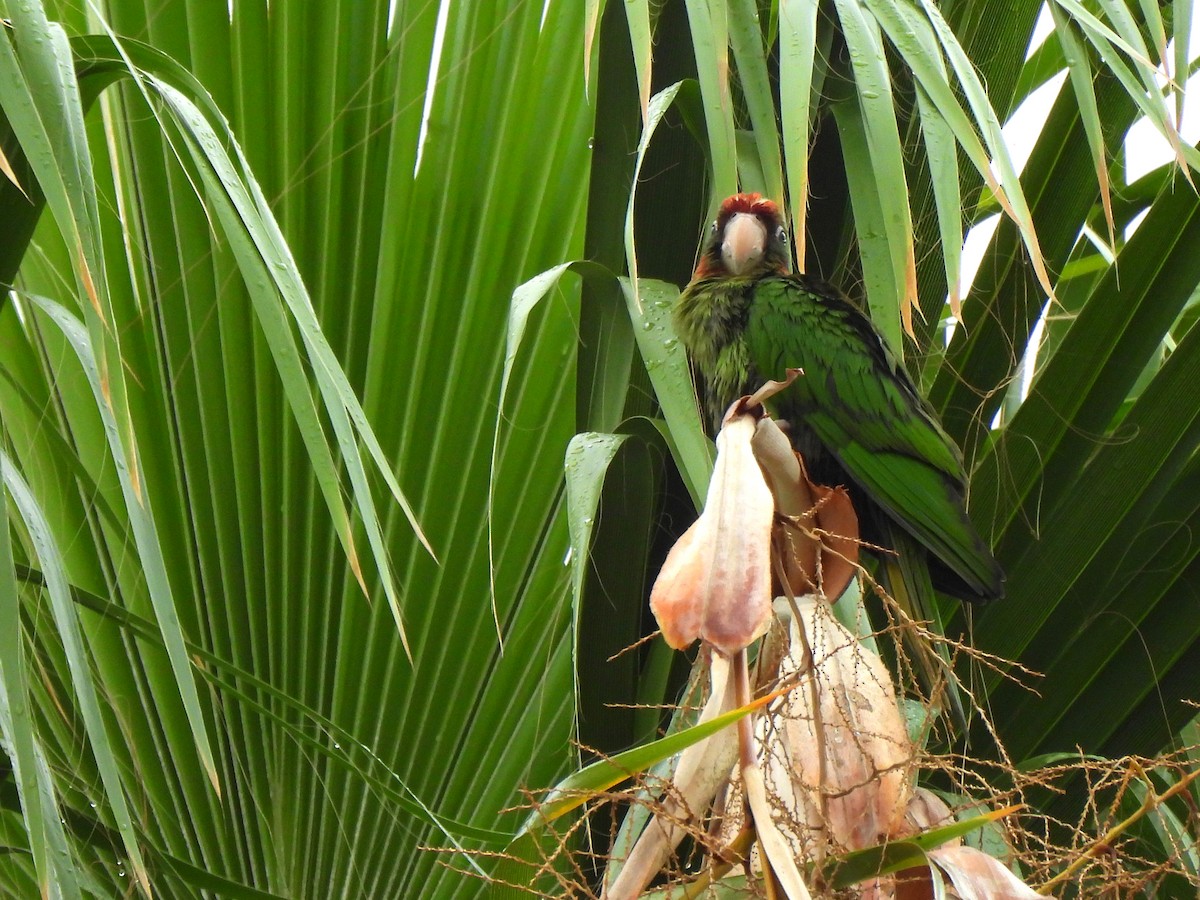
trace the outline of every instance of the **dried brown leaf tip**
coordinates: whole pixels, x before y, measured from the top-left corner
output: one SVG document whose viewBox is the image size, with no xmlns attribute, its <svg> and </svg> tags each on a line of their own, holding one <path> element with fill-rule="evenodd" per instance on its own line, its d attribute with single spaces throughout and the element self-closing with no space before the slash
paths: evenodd
<svg viewBox="0 0 1200 900">
<path fill-rule="evenodd" d="M 0 147 L 0 172 L 24 195 L 27 200 L 30 199 L 28 194 L 20 182 L 10 162 L 4 152 L 2 147 Z"/>
</svg>

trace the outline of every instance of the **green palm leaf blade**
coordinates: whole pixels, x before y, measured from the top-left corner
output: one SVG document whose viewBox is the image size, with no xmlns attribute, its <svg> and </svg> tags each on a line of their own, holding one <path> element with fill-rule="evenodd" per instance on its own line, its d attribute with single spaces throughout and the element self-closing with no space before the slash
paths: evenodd
<svg viewBox="0 0 1200 900">
<path fill-rule="evenodd" d="M 248 166 L 261 176 L 331 345 L 364 400 L 363 417 L 348 409 L 350 428 L 376 424 L 381 454 L 426 512 L 458 563 L 452 576 L 434 569 L 400 521 L 399 508 L 380 508 L 378 559 L 392 559 L 408 585 L 486 611 L 488 560 L 479 532 L 479 448 L 492 446 L 486 418 L 454 422 L 438 414 L 496 393 L 498 351 L 485 318 L 462 316 L 463 307 L 500 314 L 489 298 L 578 246 L 580 226 L 534 222 L 497 256 L 487 238 L 536 196 L 509 178 L 494 147 L 507 146 L 542 168 L 562 208 L 567 222 L 580 223 L 587 145 L 586 107 L 571 116 L 548 115 L 577 85 L 578 47 L 540 32 L 539 10 L 512 19 L 498 11 L 459 17 L 449 28 L 434 119 L 503 123 L 496 144 L 445 141 L 459 125 L 431 129 L 418 177 L 413 177 L 437 9 L 405 10 L 389 31 L 386 3 L 331 10 L 332 19 L 281 8 L 270 22 L 243 6 L 233 18 L 174 7 L 155 15 L 132 2 L 112 4 L 117 28 L 147 37 L 191 63 L 246 138 Z M 117 121 L 110 148 L 118 178 L 100 180 L 110 204 L 134 178 L 142 187 L 130 225 L 135 251 L 114 288 L 129 368 L 139 378 L 136 418 L 158 424 L 164 439 L 147 448 L 150 487 L 166 508 L 159 518 L 169 569 L 193 587 L 197 602 L 181 610 L 184 631 L 315 708 L 353 724 L 355 737 L 424 781 L 421 796 L 491 822 L 524 780 L 547 783 L 561 764 L 572 700 L 555 687 L 570 683 L 568 624 L 557 582 L 566 529 L 506 535 L 496 559 L 511 657 L 495 658 L 495 632 L 473 614 L 449 617 L 461 624 L 442 650 L 442 630 L 424 613 L 407 620 L 431 649 L 418 673 L 408 673 L 390 615 L 352 606 L 353 583 L 288 411 L 271 356 L 278 347 L 258 330 L 230 248 L 210 235 L 218 205 L 193 199 L 206 162 L 177 164 L 205 134 L 170 132 L 175 146 L 164 153 L 161 135 L 170 113 L 153 99 L 160 116 Z M 367 892 L 404 889 L 404 880 L 457 897 L 458 879 L 425 853 L 409 812 L 379 817 L 396 802 L 353 770 L 330 768 L 265 713 L 281 701 L 269 694 L 260 707 L 232 704 L 217 729 L 228 813 L 187 803 L 174 774 L 150 779 L 156 829 L 167 824 L 166 809 L 190 806 L 195 836 L 166 838 L 176 860 L 205 859 L 238 882 L 290 892 L 288 885 L 350 883 Z M 568 323 L 537 319 L 515 378 L 520 400 L 511 412 L 521 427 L 500 443 L 498 463 L 505 485 L 494 504 L 501 515 L 553 519 L 561 514 L 550 489 L 559 466 L 528 466 L 530 457 L 561 460 L 570 422 L 555 404 L 571 381 L 560 351 Z M 489 767 L 450 768 L 454 756 L 440 753 L 434 767 L 400 749 L 424 746 L 444 729 L 427 708 L 463 710 L 462 733 L 510 773 L 470 787 Z M 553 73 L 558 91 L 540 90 L 545 109 L 517 108 L 498 121 L 496 97 L 482 97 L 496 58 L 474 52 L 499 24 L 520 40 L 489 44 L 522 64 L 505 91 L 527 97 Z M 482 174 L 484 187 L 471 213 L 484 213 L 462 243 L 435 240 L 441 221 L 411 216 L 412 204 L 458 193 Z M 55 276 L 56 250 L 27 261 L 21 272 L 30 289 Z M 237 68 L 258 71 L 263 64 L 289 83 L 284 104 Z M 548 159 L 531 123 L 555 121 L 562 132 L 561 153 Z M 396 393 L 394 374 L 401 358 L 407 371 L 444 370 L 439 381 L 414 377 L 414 391 Z M 399 286 L 432 272 L 450 273 L 425 287 L 444 312 Z M 275 151 L 271 120 L 305 123 Z M 347 818 L 384 824 L 355 842 L 341 825 Z M 508 746 L 490 740 L 505 719 L 527 737 Z M 435 701 L 426 687 L 440 670 L 458 673 Z M 416 864 L 395 866 L 397 846 L 417 855 Z M 551 382 L 534 375 L 552 359 L 559 377 Z M 531 670 L 523 660 L 549 658 L 553 671 Z M 346 211 L 340 219 L 311 217 L 315 208 Z M 404 252 L 411 247 L 436 248 L 437 260 Z M 343 641 L 345 664 L 324 662 Z M 383 716 L 362 698 L 381 699 L 390 711 Z M 460 477 L 463 460 L 472 460 L 474 476 Z M 39 233 L 37 247 L 52 250 L 50 236 Z M 512 694 L 543 699 L 513 705 Z M 305 59 L 291 48 L 320 47 Z M 363 693 L 371 681 L 388 689 Z M 325 394 L 348 403 L 352 393 Z"/>
<path fill-rule="evenodd" d="M 20 603 L 9 531 L 5 527 L 0 534 L 0 731 L 6 736 L 9 761 L 12 766 L 33 871 L 26 874 L 30 887 L 48 895 L 52 890 L 67 898 L 82 897 L 57 805 L 52 777 L 36 735 L 31 713 L 27 664 L 20 641 Z M 0 510 L 7 522 L 7 490 L 0 490 Z M 13 885 L 17 880 L 16 873 L 12 873 Z"/>
</svg>

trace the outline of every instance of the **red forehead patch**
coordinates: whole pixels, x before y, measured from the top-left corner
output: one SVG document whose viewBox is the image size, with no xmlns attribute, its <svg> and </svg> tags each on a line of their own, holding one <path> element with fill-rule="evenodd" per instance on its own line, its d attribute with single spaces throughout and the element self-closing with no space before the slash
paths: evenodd
<svg viewBox="0 0 1200 900">
<path fill-rule="evenodd" d="M 778 207 L 774 202 L 765 199 L 758 193 L 739 193 L 729 197 L 723 201 L 719 211 L 718 218 L 724 219 L 738 213 L 747 213 L 774 218 L 778 218 L 779 214 Z"/>
</svg>

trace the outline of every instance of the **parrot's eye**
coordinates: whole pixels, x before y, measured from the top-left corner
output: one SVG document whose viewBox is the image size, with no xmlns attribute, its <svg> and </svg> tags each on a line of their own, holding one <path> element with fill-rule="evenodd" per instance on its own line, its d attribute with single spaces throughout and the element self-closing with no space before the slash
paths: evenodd
<svg viewBox="0 0 1200 900">
<path fill-rule="evenodd" d="M 787 234 L 784 228 L 781 226 L 777 228 L 775 236 L 776 240 L 781 243 L 786 243 L 787 239 Z"/>
<path fill-rule="evenodd" d="M 715 235 L 718 230 L 718 223 L 715 219 L 711 224 L 710 228 L 710 232 Z"/>
</svg>

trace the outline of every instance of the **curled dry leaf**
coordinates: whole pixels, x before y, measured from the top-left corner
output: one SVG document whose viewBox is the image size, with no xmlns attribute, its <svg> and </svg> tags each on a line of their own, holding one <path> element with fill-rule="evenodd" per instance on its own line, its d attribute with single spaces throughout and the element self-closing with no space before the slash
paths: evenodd
<svg viewBox="0 0 1200 900">
<path fill-rule="evenodd" d="M 817 485 L 809 479 L 801 456 L 793 450 L 789 439 L 772 419 L 764 418 L 758 422 L 753 442 L 753 448 L 775 500 L 776 511 L 779 515 L 774 534 L 775 551 L 779 556 L 791 595 L 798 596 L 819 590 L 831 601 L 841 596 L 858 572 L 859 533 L 857 516 L 845 488 Z"/>
<path fill-rule="evenodd" d="M 915 790 L 906 810 L 906 825 L 905 834 L 913 834 L 947 825 L 954 821 L 954 814 L 942 798 L 925 788 L 920 787 Z M 954 839 L 953 845 L 961 844 L 961 839 Z"/>
<path fill-rule="evenodd" d="M 606 900 L 630 900 L 637 897 L 663 866 L 674 849 L 709 807 L 718 789 L 727 779 L 737 757 L 736 733 L 731 729 L 725 729 L 683 750 L 672 780 L 673 788 L 663 800 L 662 810 L 649 822 L 615 876 L 610 879 L 607 874 L 602 897 Z M 709 698 L 697 723 L 707 722 L 735 706 L 729 660 L 713 653 L 711 664 L 711 688 Z"/>
<path fill-rule="evenodd" d="M 929 852 L 929 857 L 950 879 L 956 896 L 964 900 L 1034 900 L 1043 897 L 1018 878 L 1006 867 L 996 859 L 974 848 L 965 846 L 944 846 Z"/>
<path fill-rule="evenodd" d="M 779 516 L 774 529 L 775 552 L 779 555 L 784 573 L 793 596 L 798 596 L 815 591 L 819 582 L 818 563 L 820 546 L 812 529 L 800 526 L 812 524 L 812 515 L 817 499 L 789 440 L 772 419 L 764 418 L 758 422 L 752 444 L 753 450 L 775 501 L 775 508 Z"/>
<path fill-rule="evenodd" d="M 703 513 L 671 550 L 652 589 L 650 604 L 668 645 L 681 650 L 700 637 L 728 656 L 747 646 L 768 629 L 771 613 L 770 539 L 775 505 L 750 444 L 756 429 L 756 418 L 746 411 L 740 401 L 731 407 L 717 440 L 717 458 Z"/>
<path fill-rule="evenodd" d="M 787 388 L 799 377 L 803 377 L 804 373 L 802 368 L 787 368 L 785 380 L 768 380 L 753 394 L 738 401 L 740 404 L 743 400 L 746 406 L 761 406 L 769 399 Z"/>
<path fill-rule="evenodd" d="M 798 857 L 783 831 L 776 822 L 773 809 L 767 794 L 762 767 L 756 761 L 750 765 L 744 765 L 741 772 L 743 789 L 758 838 L 758 849 L 765 857 L 787 900 L 808 900 L 811 896 L 797 862 Z"/>
<path fill-rule="evenodd" d="M 949 878 L 952 888 L 945 896 L 959 900 L 1026 900 L 1040 896 L 996 859 L 972 847 L 962 845 L 962 840 L 957 838 L 927 853 L 928 859 Z M 954 813 L 939 796 L 924 788 L 917 788 L 909 802 L 902 834 L 906 836 L 950 824 L 954 819 Z M 929 867 L 904 870 L 893 877 L 875 882 L 876 895 L 864 893 L 862 897 L 894 898 L 898 900 L 933 900 L 937 895 Z"/>
<path fill-rule="evenodd" d="M 847 490 L 844 486 L 831 487 L 811 485 L 818 502 L 815 511 L 815 523 L 821 534 L 820 575 L 822 595 L 832 602 L 841 597 L 860 571 L 858 560 L 860 537 L 858 518 Z"/>
<path fill-rule="evenodd" d="M 791 647 L 779 670 L 782 677 L 798 673 L 799 683 L 760 724 L 760 738 L 765 748 L 765 781 L 779 808 L 795 852 L 818 860 L 828 851 L 838 852 L 871 846 L 900 830 L 910 794 L 909 773 L 914 756 L 885 664 L 836 620 L 828 604 L 809 596 L 796 601 L 801 621 L 791 623 Z"/>
</svg>

